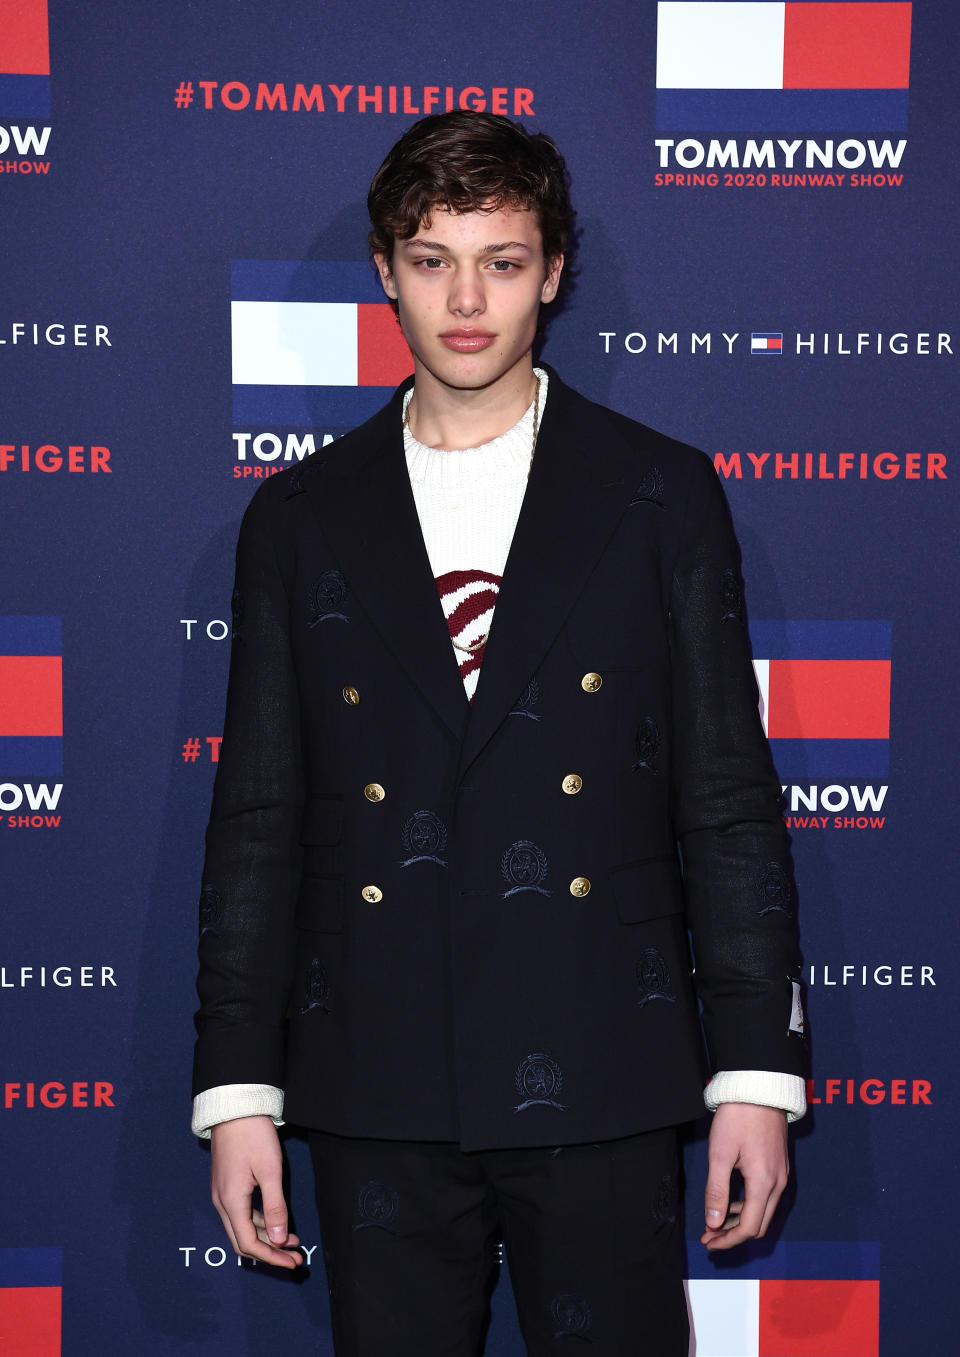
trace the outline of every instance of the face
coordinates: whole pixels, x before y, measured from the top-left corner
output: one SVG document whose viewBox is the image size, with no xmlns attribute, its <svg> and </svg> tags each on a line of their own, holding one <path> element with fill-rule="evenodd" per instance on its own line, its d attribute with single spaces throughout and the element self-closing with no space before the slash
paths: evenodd
<svg viewBox="0 0 960 1357">
<path fill-rule="evenodd" d="M 410 239 L 396 241 L 392 262 L 379 253 L 375 258 L 385 293 L 397 302 L 400 325 L 414 356 L 418 383 L 434 381 L 457 390 L 476 390 L 528 374 L 540 305 L 555 298 L 563 261 L 562 256 L 545 261 L 541 232 L 533 210 L 503 209 L 456 214 L 438 207 Z"/>
</svg>

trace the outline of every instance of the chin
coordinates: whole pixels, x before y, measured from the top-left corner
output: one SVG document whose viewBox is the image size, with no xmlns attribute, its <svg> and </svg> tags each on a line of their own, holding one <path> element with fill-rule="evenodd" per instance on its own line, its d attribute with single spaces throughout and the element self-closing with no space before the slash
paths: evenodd
<svg viewBox="0 0 960 1357">
<path fill-rule="evenodd" d="M 459 389 L 481 389 L 492 385 L 506 377 L 520 365 L 530 358 L 530 350 L 522 350 L 514 356 L 493 356 L 486 354 L 451 364 L 438 364 L 434 371 L 446 384 Z"/>
</svg>

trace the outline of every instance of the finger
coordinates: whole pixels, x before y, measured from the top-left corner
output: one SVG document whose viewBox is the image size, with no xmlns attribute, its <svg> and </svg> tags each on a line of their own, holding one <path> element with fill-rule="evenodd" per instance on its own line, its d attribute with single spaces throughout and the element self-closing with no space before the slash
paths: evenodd
<svg viewBox="0 0 960 1357">
<path fill-rule="evenodd" d="M 299 1248 L 300 1244 L 300 1235 L 287 1235 L 287 1241 L 284 1245 L 284 1250 L 291 1250 L 291 1248 Z M 258 1224 L 257 1231 L 257 1237 L 262 1244 L 269 1244 L 270 1240 L 262 1226 Z"/>
<path fill-rule="evenodd" d="M 704 1197 L 705 1225 L 708 1232 L 721 1229 L 728 1213 L 730 1202 L 730 1176 L 732 1165 L 728 1162 L 711 1158 Z"/>
<path fill-rule="evenodd" d="M 704 1241 L 709 1251 L 716 1249 L 728 1249 L 758 1237 L 763 1220 L 767 1201 L 769 1196 L 769 1188 L 759 1188 L 748 1181 L 746 1185 L 746 1194 L 739 1213 L 739 1217 L 733 1226 Z"/>
<path fill-rule="evenodd" d="M 275 1266 L 291 1269 L 299 1265 L 301 1259 L 298 1253 L 290 1252 L 267 1241 L 262 1242 L 253 1223 L 248 1197 L 242 1196 L 232 1200 L 223 1200 L 218 1208 L 222 1219 L 226 1216 L 225 1225 L 229 1222 L 228 1233 L 232 1238 L 236 1252 Z"/>
<path fill-rule="evenodd" d="M 270 1243 L 262 1213 L 254 1208 L 252 1215 L 252 1219 L 258 1238 L 263 1242 Z M 287 1237 L 286 1244 L 282 1247 L 289 1248 L 298 1246 L 300 1242 L 299 1236 L 292 1232 L 290 1232 Z"/>
<path fill-rule="evenodd" d="M 266 1230 L 266 1223 L 262 1211 L 254 1207 L 252 1211 L 252 1219 L 255 1226 L 259 1230 Z M 299 1237 L 292 1232 L 287 1235 L 287 1242 L 295 1244 L 299 1243 Z"/>
<path fill-rule="evenodd" d="M 730 1202 L 728 1213 L 723 1223 L 722 1230 L 726 1231 L 738 1225 L 744 1204 L 743 1200 L 739 1200 Z"/>
<path fill-rule="evenodd" d="M 260 1182 L 262 1208 L 259 1213 L 270 1242 L 279 1246 L 286 1244 L 288 1240 L 288 1216 L 286 1203 L 283 1194 L 280 1173 L 271 1173 L 262 1175 Z"/>
<path fill-rule="evenodd" d="M 241 1251 L 236 1238 L 229 1216 L 218 1200 L 214 1200 L 214 1204 L 223 1225 L 229 1241 L 235 1253 L 239 1254 Z"/>
<path fill-rule="evenodd" d="M 269 1256 L 259 1253 L 254 1253 L 248 1248 L 242 1247 L 238 1239 L 228 1212 L 221 1204 L 215 1203 L 217 1211 L 220 1217 L 230 1244 L 237 1256 L 250 1258 L 257 1257 L 263 1261 L 274 1262 L 273 1255 L 277 1252 L 269 1246 L 268 1241 L 263 1240 L 271 1250 Z"/>
<path fill-rule="evenodd" d="M 786 1185 L 787 1184 L 777 1182 L 768 1196 L 757 1238 L 763 1237 L 766 1233 Z"/>
<path fill-rule="evenodd" d="M 700 1242 L 706 1244 L 714 1238 L 722 1236 L 738 1225 L 743 1206 L 743 1200 L 730 1202 L 727 1214 L 719 1227 L 708 1227 L 701 1236 Z"/>
</svg>

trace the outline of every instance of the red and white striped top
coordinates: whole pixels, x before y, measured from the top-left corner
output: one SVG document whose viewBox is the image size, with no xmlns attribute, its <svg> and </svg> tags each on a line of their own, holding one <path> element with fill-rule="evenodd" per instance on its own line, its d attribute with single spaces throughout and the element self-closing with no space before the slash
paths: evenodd
<svg viewBox="0 0 960 1357">
<path fill-rule="evenodd" d="M 436 582 L 452 642 L 455 646 L 461 677 L 472 700 L 498 594 L 501 576 L 482 570 L 451 570 L 437 577 Z"/>
</svg>

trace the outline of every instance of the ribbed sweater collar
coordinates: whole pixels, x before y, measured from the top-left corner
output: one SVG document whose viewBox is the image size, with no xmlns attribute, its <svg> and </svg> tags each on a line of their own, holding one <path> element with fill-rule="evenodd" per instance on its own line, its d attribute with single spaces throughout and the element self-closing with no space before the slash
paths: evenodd
<svg viewBox="0 0 960 1357">
<path fill-rule="evenodd" d="M 404 429 L 404 444 L 409 475 L 412 482 L 429 490 L 448 490 L 497 479 L 504 480 L 526 476 L 530 465 L 533 430 L 534 401 L 513 427 L 489 442 L 467 449 L 441 449 L 429 447 L 419 442 L 405 424 Z M 541 422 L 547 397 L 549 377 L 544 369 L 535 367 L 534 371 L 540 384 L 539 415 Z M 413 394 L 413 388 L 404 397 L 404 412 Z"/>
</svg>

